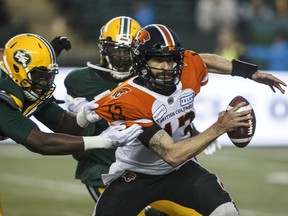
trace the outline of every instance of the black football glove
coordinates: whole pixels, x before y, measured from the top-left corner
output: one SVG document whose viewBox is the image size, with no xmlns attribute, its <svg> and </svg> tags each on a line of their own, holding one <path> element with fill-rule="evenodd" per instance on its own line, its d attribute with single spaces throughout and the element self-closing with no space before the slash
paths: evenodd
<svg viewBox="0 0 288 216">
<path fill-rule="evenodd" d="M 57 36 L 59 37 L 55 37 L 50 43 L 52 46 L 55 52 L 56 58 L 60 55 L 63 49 L 67 50 L 67 51 L 71 49 L 71 43 L 67 37 L 65 36 Z"/>
</svg>

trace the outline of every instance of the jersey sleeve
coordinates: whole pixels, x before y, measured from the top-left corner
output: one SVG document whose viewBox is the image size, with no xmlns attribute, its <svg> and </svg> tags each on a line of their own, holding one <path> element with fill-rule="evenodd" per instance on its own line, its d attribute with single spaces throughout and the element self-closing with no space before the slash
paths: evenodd
<svg viewBox="0 0 288 216">
<path fill-rule="evenodd" d="M 100 116 L 109 122 L 118 124 L 121 123 L 125 123 L 125 125 L 129 126 L 135 123 L 139 124 L 143 127 L 148 127 L 154 124 L 151 108 L 155 98 L 148 94 L 130 85 L 126 82 L 115 89 L 108 95 L 98 101 L 99 107 L 95 110 Z"/>
<path fill-rule="evenodd" d="M 60 106 L 53 101 L 50 101 L 50 102 L 46 104 L 38 111 L 33 114 L 36 119 L 38 120 L 51 130 L 53 131 L 57 131 L 61 122 L 63 116 L 66 111 Z"/>
<path fill-rule="evenodd" d="M 32 129 L 36 125 L 33 121 L 26 117 L 22 115 L 22 113 L 18 110 L 13 109 L 8 105 L 4 103 L 0 103 L 0 120 L 1 118 L 0 125 L 0 130 L 1 136 L 5 136 L 10 138 L 16 142 L 18 143 L 25 144 L 26 140 Z"/>
<path fill-rule="evenodd" d="M 204 86 L 208 81 L 208 70 L 205 64 L 201 58 L 196 52 L 192 51 L 185 51 L 184 56 L 184 66 L 182 70 L 181 79 L 182 84 L 184 89 L 187 88 L 191 88 L 194 90 L 195 94 L 199 94 L 201 86 Z"/>
</svg>

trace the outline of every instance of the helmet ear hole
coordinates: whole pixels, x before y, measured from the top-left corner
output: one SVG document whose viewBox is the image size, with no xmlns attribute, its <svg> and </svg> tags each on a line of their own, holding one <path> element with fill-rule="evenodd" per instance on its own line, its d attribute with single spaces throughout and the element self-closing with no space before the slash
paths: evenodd
<svg viewBox="0 0 288 216">
<path fill-rule="evenodd" d="M 19 73 L 19 67 L 14 64 L 13 65 L 14 71 L 17 73 Z"/>
</svg>

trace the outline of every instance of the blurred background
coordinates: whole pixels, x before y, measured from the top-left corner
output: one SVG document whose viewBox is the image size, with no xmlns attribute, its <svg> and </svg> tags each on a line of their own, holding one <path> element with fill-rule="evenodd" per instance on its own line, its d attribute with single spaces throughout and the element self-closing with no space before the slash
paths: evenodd
<svg viewBox="0 0 288 216">
<path fill-rule="evenodd" d="M 281 70 L 288 69 L 286 61 L 280 65 L 279 55 L 282 59 L 288 56 L 288 48 L 286 35 L 288 30 L 288 0 L 183 0 L 168 0 L 164 1 L 158 0 L 35 0 L 24 1 L 11 0 L 0 0 L 0 47 L 3 47 L 7 40 L 16 34 L 27 32 L 39 34 L 50 40 L 59 35 L 65 35 L 72 41 L 72 50 L 62 55 L 59 59 L 60 66 L 84 66 L 87 60 L 98 63 L 97 46 L 99 32 L 102 25 L 115 16 L 126 15 L 133 17 L 142 25 L 153 23 L 165 24 L 176 32 L 180 38 L 184 47 L 199 52 L 214 52 L 230 58 L 236 57 L 245 60 L 249 59 L 260 65 L 262 69 L 274 69 Z M 278 61 L 268 54 L 272 48 L 281 50 L 281 55 L 277 52 Z M 281 45 L 277 45 L 281 41 Z"/>
</svg>

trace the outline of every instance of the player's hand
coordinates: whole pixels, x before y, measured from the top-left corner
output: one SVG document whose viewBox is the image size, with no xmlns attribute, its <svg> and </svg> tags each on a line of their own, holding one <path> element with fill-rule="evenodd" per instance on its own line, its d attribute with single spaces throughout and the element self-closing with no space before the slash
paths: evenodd
<svg viewBox="0 0 288 216">
<path fill-rule="evenodd" d="M 83 128 L 87 127 L 89 124 L 90 123 L 95 123 L 101 120 L 102 119 L 95 111 L 95 109 L 97 109 L 99 105 L 94 101 L 90 101 L 83 105 L 83 110 L 77 114 L 76 119 L 78 125 Z"/>
<path fill-rule="evenodd" d="M 276 92 L 275 88 L 278 89 L 283 95 L 285 92 L 285 90 L 281 87 L 283 86 L 287 87 L 287 84 L 283 81 L 279 79 L 273 75 L 268 73 L 264 73 L 257 71 L 252 76 L 252 80 L 253 80 L 259 83 L 264 84 L 269 86 L 274 93 Z"/>
<path fill-rule="evenodd" d="M 73 98 L 72 96 L 68 95 L 66 97 L 68 104 L 68 109 L 70 112 L 77 113 L 81 112 L 82 110 L 83 105 L 87 103 L 88 102 L 85 97 L 77 97 Z"/>
<path fill-rule="evenodd" d="M 204 153 L 204 154 L 208 155 L 212 155 L 217 149 L 221 149 L 222 146 L 220 142 L 216 139 L 217 140 L 212 141 L 207 148 L 203 151 Z"/>
<path fill-rule="evenodd" d="M 59 36 L 57 37 L 56 37 L 50 41 L 50 43 L 52 46 L 55 52 L 56 58 L 60 55 L 63 49 L 67 50 L 67 51 L 71 49 L 71 43 L 67 37 L 65 36 Z"/>
<path fill-rule="evenodd" d="M 133 124 L 133 125 L 127 128 L 125 127 L 127 126 L 123 125 L 111 126 L 101 133 L 100 135 L 106 142 L 111 144 L 111 147 L 119 147 L 127 145 L 133 143 L 137 138 L 143 131 L 141 126 L 137 124 Z"/>
<path fill-rule="evenodd" d="M 93 100 L 93 101 L 87 103 L 83 105 L 83 111 L 84 115 L 88 122 L 93 123 L 95 123 L 101 120 L 102 119 L 95 111 L 95 109 L 97 109 L 99 105 Z"/>
</svg>

